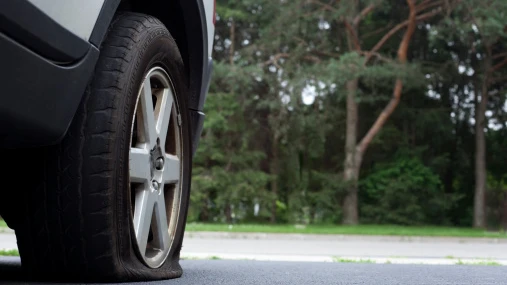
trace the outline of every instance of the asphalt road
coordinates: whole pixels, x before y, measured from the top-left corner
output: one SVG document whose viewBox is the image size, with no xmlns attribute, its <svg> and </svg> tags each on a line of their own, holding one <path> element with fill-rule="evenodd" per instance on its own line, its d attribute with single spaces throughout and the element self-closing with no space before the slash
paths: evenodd
<svg viewBox="0 0 507 285">
<path fill-rule="evenodd" d="M 185 272 L 182 278 L 171 280 L 140 283 L 129 283 L 138 285 L 145 284 L 157 285 L 162 284 L 173 285 L 184 284 L 188 285 L 197 284 L 243 285 L 256 284 L 288 284 L 292 285 L 321 284 L 342 284 L 409 285 L 431 285 L 438 284 L 447 285 L 478 284 L 482 285 L 507 284 L 507 271 L 505 267 L 495 266 L 443 265 L 411 265 L 336 263 L 272 262 L 250 261 L 202 260 L 188 260 L 181 262 Z M 21 272 L 19 259 L 0 257 L 0 284 L 40 284 L 37 282 L 28 283 Z"/>
<path fill-rule="evenodd" d="M 348 257 L 352 256 L 364 258 L 382 258 L 435 259 L 441 259 L 445 260 L 450 257 L 463 259 L 472 258 L 493 259 L 507 261 L 507 240 L 483 239 L 437 238 L 376 237 L 372 236 L 344 236 L 322 235 L 299 235 L 247 234 L 235 235 L 216 233 L 187 233 L 183 244 L 182 253 L 183 257 L 238 256 L 242 259 L 257 259 L 256 256 L 270 256 L 279 261 L 324 261 L 325 257 Z M 0 249 L 17 248 L 15 235 L 5 233 L 0 235 Z"/>
</svg>

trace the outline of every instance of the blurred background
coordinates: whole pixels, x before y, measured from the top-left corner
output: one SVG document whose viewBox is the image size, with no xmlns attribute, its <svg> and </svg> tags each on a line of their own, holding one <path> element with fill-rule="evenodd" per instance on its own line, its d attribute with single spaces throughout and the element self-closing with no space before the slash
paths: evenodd
<svg viewBox="0 0 507 285">
<path fill-rule="evenodd" d="M 206 120 L 199 148 L 194 161 L 189 230 L 214 230 L 203 223 L 298 225 L 301 230 L 307 225 L 337 225 L 341 224 L 474 227 L 491 231 L 503 231 L 507 225 L 507 0 L 420 0 L 409 6 L 405 0 L 296 0 L 284 1 L 262 0 L 218 0 L 214 54 L 215 62 L 213 78 L 205 107 Z M 282 231 L 298 230 L 291 226 Z"/>
</svg>

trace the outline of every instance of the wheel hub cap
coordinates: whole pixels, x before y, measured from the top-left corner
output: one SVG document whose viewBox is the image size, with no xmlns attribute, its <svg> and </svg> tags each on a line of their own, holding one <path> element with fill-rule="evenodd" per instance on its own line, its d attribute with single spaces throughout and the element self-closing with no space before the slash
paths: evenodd
<svg viewBox="0 0 507 285">
<path fill-rule="evenodd" d="M 181 130 L 177 122 L 178 114 L 171 82 L 168 75 L 162 68 L 157 67 L 150 70 L 145 77 L 139 92 L 132 128 L 132 135 L 129 159 L 129 166 L 133 219 L 133 224 L 138 251 L 146 265 L 152 268 L 158 268 L 163 264 L 170 252 L 178 221 L 181 203 L 181 169 L 182 151 Z"/>
</svg>

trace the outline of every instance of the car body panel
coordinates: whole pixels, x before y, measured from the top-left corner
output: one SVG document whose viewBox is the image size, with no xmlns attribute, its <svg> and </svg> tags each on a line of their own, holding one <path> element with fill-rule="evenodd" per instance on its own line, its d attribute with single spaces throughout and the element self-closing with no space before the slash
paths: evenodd
<svg viewBox="0 0 507 285">
<path fill-rule="evenodd" d="M 205 8 L 206 22 L 208 43 L 208 57 L 210 57 L 211 58 L 214 39 L 215 21 L 214 22 L 215 16 L 215 1 L 213 0 L 203 0 L 204 10 Z"/>
<path fill-rule="evenodd" d="M 88 41 L 91 35 L 100 12 L 104 3 L 104 0 L 50 0 L 52 1 L 44 0 L 27 0 L 59 24 L 84 40 Z"/>
<path fill-rule="evenodd" d="M 99 53 L 99 48 L 107 32 L 109 26 L 120 4 L 121 0 L 17 0 L 0 2 L 0 56 L 2 60 L 0 67 L 0 82 L 4 86 L 0 99 L 0 118 L 3 122 L 0 126 L 0 147 L 14 148 L 40 146 L 56 144 L 62 139 L 71 123 L 94 69 Z M 201 133 L 204 116 L 202 111 L 210 80 L 212 67 L 212 60 L 211 56 L 214 32 L 214 0 L 149 0 L 152 2 L 178 1 L 184 24 L 167 25 L 170 30 L 185 27 L 184 37 L 185 44 L 180 47 L 189 69 L 189 101 L 192 141 L 194 152 Z"/>
</svg>

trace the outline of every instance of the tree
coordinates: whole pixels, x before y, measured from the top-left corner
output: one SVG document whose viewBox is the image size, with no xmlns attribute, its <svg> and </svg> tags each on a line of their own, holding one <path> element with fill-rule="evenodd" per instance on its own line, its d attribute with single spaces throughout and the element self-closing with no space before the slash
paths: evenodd
<svg viewBox="0 0 507 285">
<path fill-rule="evenodd" d="M 215 71 L 206 107 L 205 129 L 194 163 L 191 220 L 239 222 L 346 223 L 366 222 L 412 223 L 417 221 L 437 225 L 469 225 L 473 223 L 475 182 L 475 143 L 480 113 L 486 127 L 484 149 L 488 160 L 485 211 L 491 225 L 497 225 L 503 209 L 502 179 L 504 160 L 497 152 L 503 142 L 505 91 L 504 41 L 499 37 L 491 46 L 490 68 L 499 67 L 489 75 L 486 111 L 481 113 L 474 102 L 481 104 L 486 60 L 485 41 L 493 41 L 492 31 L 499 31 L 498 23 L 488 18 L 503 20 L 504 7 L 495 5 L 494 12 L 484 10 L 495 1 L 477 3 L 466 0 L 441 1 L 431 0 L 398 1 L 376 0 L 344 1 L 292 0 L 218 0 L 215 42 Z M 410 37 L 414 16 L 410 4 L 415 8 L 415 27 Z M 431 187 L 423 188 L 417 183 L 431 183 Z M 473 28 L 472 16 L 481 24 Z"/>
<path fill-rule="evenodd" d="M 344 171 L 344 176 L 345 180 L 350 182 L 350 187 L 348 193 L 343 202 L 344 215 L 343 222 L 347 224 L 357 224 L 359 220 L 358 211 L 358 187 L 357 185 L 363 156 L 371 142 L 385 124 L 388 119 L 394 111 L 399 103 L 403 89 L 403 83 L 402 79 L 398 77 L 395 82 L 392 98 L 363 138 L 357 143 L 357 128 L 358 116 L 357 91 L 359 78 L 354 78 L 347 82 L 347 120 Z M 345 18 L 344 23 L 347 28 L 347 36 L 350 50 L 365 55 L 364 62 L 365 66 L 375 57 L 383 57 L 377 53 L 382 47 L 395 33 L 404 28 L 406 29 L 398 48 L 397 55 L 398 64 L 402 67 L 407 64 L 407 57 L 411 40 L 416 30 L 416 22 L 425 20 L 437 14 L 442 10 L 438 8 L 439 1 L 423 1 L 416 5 L 416 0 L 407 0 L 408 10 L 408 19 L 387 32 L 376 45 L 368 51 L 364 52 L 361 46 L 360 39 L 358 35 L 358 27 L 362 19 L 374 10 L 377 4 L 375 2 L 368 5 L 358 13 L 352 13 L 353 18 Z M 358 11 L 359 1 L 356 1 L 353 11 Z M 438 7 L 429 12 L 423 13 L 422 12 L 434 7 Z"/>
<path fill-rule="evenodd" d="M 481 1 L 477 0 L 465 0 L 460 2 L 455 12 L 445 24 L 447 29 L 451 29 L 452 34 L 460 33 L 465 36 L 456 38 L 468 45 L 469 53 L 468 63 L 474 72 L 474 79 L 472 85 L 475 102 L 475 180 L 474 203 L 474 213 L 473 226 L 479 228 L 486 228 L 486 201 L 487 179 L 486 144 L 486 138 L 485 133 L 489 126 L 486 112 L 492 107 L 488 102 L 493 91 L 498 94 L 498 84 L 502 78 L 502 69 L 507 66 L 507 55 L 504 42 L 507 37 L 507 13 L 507 2 L 500 0 Z"/>
</svg>

